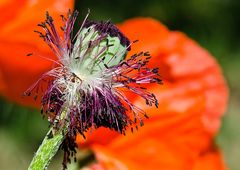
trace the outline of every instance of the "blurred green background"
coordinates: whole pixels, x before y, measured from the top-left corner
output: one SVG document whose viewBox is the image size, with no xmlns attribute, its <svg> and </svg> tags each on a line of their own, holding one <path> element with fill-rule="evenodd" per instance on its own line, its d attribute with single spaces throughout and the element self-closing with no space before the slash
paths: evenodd
<svg viewBox="0 0 240 170">
<path fill-rule="evenodd" d="M 223 119 L 221 131 L 216 140 L 224 152 L 224 157 L 228 165 L 230 170 L 240 170 L 240 105 L 240 41 L 239 37 L 240 23 L 240 0 L 123 0 L 119 1 L 115 0 L 82 0 L 76 2 L 76 7 L 80 12 L 82 18 L 86 15 L 88 7 L 91 11 L 90 19 L 103 20 L 111 19 L 112 22 L 117 23 L 124 21 L 125 19 L 137 16 L 146 16 L 155 18 L 161 21 L 172 30 L 180 30 L 201 44 L 205 48 L 209 50 L 216 58 L 222 67 L 231 92 L 229 105 L 229 109 Z M 42 119 L 39 111 L 34 110 L 22 107 L 4 100 L 0 98 L 0 169 L 16 170 L 26 169 L 33 154 L 39 145 L 48 128 L 48 122 Z M 61 169 L 61 159 L 59 154 L 55 159 L 51 169 Z"/>
</svg>

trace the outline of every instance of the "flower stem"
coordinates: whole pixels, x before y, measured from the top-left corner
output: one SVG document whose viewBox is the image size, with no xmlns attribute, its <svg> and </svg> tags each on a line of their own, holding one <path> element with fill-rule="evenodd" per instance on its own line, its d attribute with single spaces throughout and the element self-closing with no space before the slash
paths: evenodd
<svg viewBox="0 0 240 170">
<path fill-rule="evenodd" d="M 28 169 L 29 170 L 46 170 L 50 162 L 59 149 L 59 148 L 65 137 L 67 133 L 68 123 L 66 122 L 61 128 L 56 131 L 53 127 L 51 128 L 45 137 L 42 143 L 35 154 Z M 62 115 L 62 116 L 65 115 L 64 111 Z"/>
</svg>

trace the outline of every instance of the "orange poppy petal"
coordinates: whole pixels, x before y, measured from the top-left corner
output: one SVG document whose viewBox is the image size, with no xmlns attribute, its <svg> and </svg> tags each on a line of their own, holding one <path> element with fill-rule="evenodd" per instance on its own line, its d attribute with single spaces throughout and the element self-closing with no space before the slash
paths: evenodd
<svg viewBox="0 0 240 170">
<path fill-rule="evenodd" d="M 210 151 L 208 152 L 207 152 L 199 156 L 199 158 L 195 164 L 193 170 L 227 170 L 227 167 L 226 169 L 225 164 L 222 157 L 221 153 L 218 151 Z"/>
<path fill-rule="evenodd" d="M 45 14 L 47 10 L 53 18 L 57 18 L 55 24 L 60 25 L 61 24 L 60 15 L 66 13 L 69 9 L 73 8 L 74 0 L 65 0 L 61 1 L 55 0 L 45 0 L 31 1 L 23 0 L 19 1 L 15 0 L 10 0 L 0 6 L 1 10 L 9 11 L 9 9 L 17 9 L 10 13 L 8 12 L 3 13 L 2 19 L 3 17 L 7 22 L 1 23 L 0 34 L 0 39 L 5 38 L 9 40 L 16 41 L 23 41 L 32 43 L 36 41 L 40 44 L 35 45 L 43 44 L 41 39 L 33 31 L 37 29 L 37 25 L 40 22 L 45 20 Z M 7 17 L 10 15 L 12 17 Z"/>
<path fill-rule="evenodd" d="M 42 50 L 30 44 L 24 44 L 23 42 L 17 43 L 6 42 L 0 41 L 0 45 L 2 50 L 0 50 L 0 63 L 2 75 L 2 80 L 5 84 L 4 90 L 2 94 L 12 100 L 22 104 L 26 104 L 28 99 L 30 103 L 31 99 L 30 97 L 22 99 L 23 92 L 25 91 L 41 76 L 42 72 L 46 71 L 52 64 L 51 62 L 43 60 L 37 57 L 30 57 L 32 56 L 27 57 L 26 54 L 27 50 L 35 51 L 36 50 Z M 49 56 L 49 53 L 43 53 L 42 51 L 41 55 Z M 34 64 L 31 63 L 38 63 L 38 65 Z M 35 101 L 31 103 L 36 103 Z"/>
<path fill-rule="evenodd" d="M 17 15 L 23 7 L 25 4 L 26 6 L 27 1 L 21 0 L 22 1 L 12 0 L 1 0 L 0 3 L 1 18 L 0 19 L 1 26 L 2 26 L 6 25 L 7 23 L 11 22 L 12 19 L 17 16 Z M 11 12 L 9 12 L 9 9 L 11 9 Z M 2 27 L 0 29 L 1 31 Z"/>
<path fill-rule="evenodd" d="M 91 147 L 96 154 L 96 157 L 99 163 L 106 169 L 118 170 L 127 169 L 137 169 L 141 170 L 148 169 L 159 169 L 159 167 L 164 170 L 173 170 L 177 169 L 181 170 L 192 170 L 197 167 L 210 166 L 220 167 L 215 170 L 224 170 L 224 164 L 219 164 L 220 160 L 218 162 L 210 158 L 203 158 L 203 152 L 211 153 L 212 143 L 212 138 L 201 128 L 202 124 L 199 118 L 201 111 L 197 112 L 196 109 L 191 116 L 182 114 L 176 116 L 178 113 L 168 113 L 168 115 L 157 115 L 153 118 L 146 121 L 145 127 L 134 133 L 123 137 L 121 136 L 113 140 L 109 144 L 105 145 L 93 144 Z M 216 157 L 221 157 L 216 154 Z"/>
<path fill-rule="evenodd" d="M 109 169 L 114 170 L 124 170 L 131 169 L 136 170 L 134 169 L 143 170 L 148 169 L 157 170 L 160 168 L 163 170 L 222 170 L 226 170 L 225 164 L 219 151 L 214 151 L 210 148 L 207 152 L 194 159 L 188 157 L 187 154 L 179 154 L 179 152 L 176 152 L 175 147 L 170 147 L 166 144 L 161 143 L 148 140 L 144 141 L 145 142 L 136 143 L 137 150 L 132 150 L 131 148 L 125 147 L 125 154 L 119 154 L 119 150 L 110 150 L 105 147 L 99 145 L 94 146 L 92 150 L 96 150 L 96 155 L 98 162 L 98 167 L 96 164 L 95 167 L 107 170 Z M 91 168 L 94 169 L 94 167 Z"/>
<path fill-rule="evenodd" d="M 73 0 L 66 0 L 62 1 L 52 0 L 47 1 L 43 0 L 39 1 L 21 1 L 13 0 L 1 3 L 0 9 L 4 11 L 8 11 L 10 9 L 14 9 L 12 13 L 7 12 L 3 12 L 3 21 L 1 22 L 0 33 L 0 94 L 1 94 L 16 102 L 27 105 L 28 104 L 37 105 L 32 99 L 22 99 L 23 92 L 27 90 L 37 79 L 41 74 L 50 68 L 52 64 L 48 61 L 36 56 L 31 57 L 27 57 L 26 54 L 34 52 L 42 56 L 49 57 L 53 56 L 49 48 L 33 31 L 37 29 L 37 25 L 39 22 L 44 20 L 44 15 L 47 10 L 54 18 L 58 18 L 60 14 L 66 13 L 68 9 L 73 7 Z M 56 24 L 59 25 L 61 24 L 61 20 L 56 20 Z"/>
<path fill-rule="evenodd" d="M 136 40 L 140 40 L 138 42 L 133 44 L 132 46 L 132 50 L 130 52 L 128 56 L 130 56 L 133 54 L 138 53 L 142 51 L 148 51 L 150 52 L 152 56 L 158 55 L 160 51 L 164 51 L 163 47 L 165 46 L 165 42 L 169 37 L 170 32 L 169 31 L 166 27 L 155 20 L 150 18 L 136 18 L 125 21 L 123 24 L 118 25 L 119 29 L 132 41 Z"/>
</svg>

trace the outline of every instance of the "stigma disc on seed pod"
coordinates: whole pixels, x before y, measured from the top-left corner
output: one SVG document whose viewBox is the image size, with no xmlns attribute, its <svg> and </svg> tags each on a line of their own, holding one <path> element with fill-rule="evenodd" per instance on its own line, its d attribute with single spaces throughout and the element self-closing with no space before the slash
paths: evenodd
<svg viewBox="0 0 240 170">
<path fill-rule="evenodd" d="M 101 71 L 102 70 L 116 65 L 120 63 L 126 56 L 127 52 L 130 48 L 130 42 L 119 30 L 116 26 L 109 22 L 100 22 L 86 21 L 83 26 L 83 27 L 80 31 L 73 48 L 72 58 L 81 60 L 81 68 L 76 69 L 81 69 L 81 73 L 82 72 L 87 69 L 92 73 Z M 75 61 L 76 63 L 79 61 Z"/>
</svg>

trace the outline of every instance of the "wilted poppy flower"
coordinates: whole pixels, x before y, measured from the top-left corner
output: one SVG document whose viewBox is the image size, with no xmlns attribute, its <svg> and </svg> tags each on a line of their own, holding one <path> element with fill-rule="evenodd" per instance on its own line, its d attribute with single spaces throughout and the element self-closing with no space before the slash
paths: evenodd
<svg viewBox="0 0 240 170">
<path fill-rule="evenodd" d="M 127 132 L 126 136 L 121 135 L 113 131 L 102 128 L 98 129 L 87 135 L 86 141 L 79 135 L 77 139 L 80 148 L 86 148 L 91 149 L 96 157 L 97 163 L 90 164 L 87 168 L 92 169 L 156 169 L 176 170 L 174 169 L 191 170 L 214 170 L 225 169 L 224 163 L 218 149 L 214 144 L 213 140 L 220 127 L 221 117 L 225 110 L 227 99 L 227 88 L 220 69 L 213 57 L 206 51 L 182 33 L 169 31 L 166 27 L 162 25 L 157 21 L 147 18 L 135 18 L 127 21 L 118 27 L 131 40 L 139 40 L 139 42 L 133 45 L 128 57 L 140 51 L 149 51 L 153 57 L 149 64 L 152 68 L 159 67 L 159 70 L 164 80 L 164 86 L 152 85 L 146 87 L 155 94 L 159 102 L 159 109 L 146 106 L 145 101 L 138 97 L 128 96 L 133 104 L 142 108 L 151 118 L 145 121 L 145 126 L 137 132 L 131 133 Z M 35 57 L 23 57 L 29 52 L 37 51 L 43 56 L 52 55 L 47 48 L 35 34 L 30 35 L 39 21 L 43 20 L 43 11 L 47 10 L 53 14 L 56 9 L 54 4 L 58 1 L 49 1 L 46 3 L 31 4 L 36 8 L 28 8 L 28 10 L 17 10 L 26 7 L 27 1 L 21 5 L 15 6 L 16 10 L 12 13 L 2 19 L 0 31 L 0 92 L 5 96 L 20 103 L 27 104 L 31 103 L 19 97 L 40 75 L 51 67 L 52 63 Z M 30 14 L 36 10 L 42 13 L 36 16 Z M 8 10 L 10 4 L 5 4 L 1 9 Z M 45 8 L 49 5 L 49 9 Z"/>
</svg>

